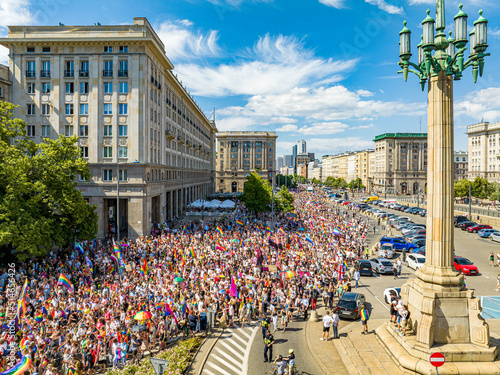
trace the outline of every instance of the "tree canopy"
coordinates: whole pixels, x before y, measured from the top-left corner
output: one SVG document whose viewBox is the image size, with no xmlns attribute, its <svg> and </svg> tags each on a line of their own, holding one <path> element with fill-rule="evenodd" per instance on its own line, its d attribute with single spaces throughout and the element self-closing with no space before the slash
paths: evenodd
<svg viewBox="0 0 500 375">
<path fill-rule="evenodd" d="M 294 197 L 285 186 L 282 186 L 278 196 L 279 201 L 281 210 L 286 213 L 294 211 Z"/>
<path fill-rule="evenodd" d="M 80 192 L 76 189 L 76 179 L 78 175 L 89 180 L 91 176 L 87 162 L 81 158 L 77 143 L 78 138 L 60 136 L 58 140 L 44 139 L 43 143 L 37 144 L 25 136 L 25 122 L 13 117 L 14 105 L 0 101 L 0 254 L 4 255 L 13 252 L 20 261 L 32 256 L 44 255 L 53 245 L 62 246 L 67 244 L 77 236 L 82 240 L 95 238 L 97 231 L 97 223 L 98 217 L 94 206 L 87 204 Z"/>
<path fill-rule="evenodd" d="M 362 182 L 362 180 L 361 178 L 357 178 L 355 179 L 350 181 L 348 185 L 348 188 L 351 189 L 362 189 L 365 187 Z"/>
<path fill-rule="evenodd" d="M 348 185 L 344 178 L 335 178 L 331 176 L 329 176 L 325 181 L 324 185 L 330 186 L 336 188 L 346 188 Z"/>
<path fill-rule="evenodd" d="M 253 172 L 248 176 L 244 186 L 244 190 L 240 198 L 244 203 L 248 210 L 258 212 L 264 212 L 270 210 L 271 200 L 271 187 L 268 181 L 262 179 L 259 174 Z"/>
</svg>

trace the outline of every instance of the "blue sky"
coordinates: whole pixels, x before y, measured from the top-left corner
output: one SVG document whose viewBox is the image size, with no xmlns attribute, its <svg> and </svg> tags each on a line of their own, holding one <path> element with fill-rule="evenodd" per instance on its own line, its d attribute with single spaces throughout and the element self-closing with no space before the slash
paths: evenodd
<svg viewBox="0 0 500 375">
<path fill-rule="evenodd" d="M 427 7 L 435 13 L 435 0 L 144 0 L 140 3 L 129 0 L 88 0 L 84 2 L 71 0 L 0 0 L 0 32 L 5 35 L 7 25 L 22 24 L 50 25 L 61 22 L 67 25 L 108 24 L 133 23 L 133 17 L 146 16 L 165 44 L 167 54 L 175 66 L 175 70 L 208 116 L 216 108 L 218 130 L 265 130 L 278 132 L 278 155 L 291 153 L 291 147 L 300 139 L 307 140 L 309 152 L 316 152 L 317 156 L 372 147 L 374 136 L 387 132 L 413 132 L 426 131 L 427 119 L 426 92 L 421 92 L 417 77 L 411 76 L 406 84 L 398 73 L 399 32 L 405 19 L 411 31 L 414 61 Z M 482 120 L 493 122 L 500 120 L 500 64 L 496 63 L 500 44 L 500 3 L 495 0 L 463 0 L 464 10 L 469 16 L 469 29 L 478 17 L 477 11 L 482 8 L 489 23 L 489 51 L 494 56 L 487 58 L 484 77 L 473 84 L 471 71 L 466 71 L 462 80 L 455 85 L 455 149 L 467 150 L 466 126 Z M 446 0 L 446 23 L 451 30 L 459 1 Z M 0 50 L 0 61 L 5 61 L 7 50 Z"/>
</svg>

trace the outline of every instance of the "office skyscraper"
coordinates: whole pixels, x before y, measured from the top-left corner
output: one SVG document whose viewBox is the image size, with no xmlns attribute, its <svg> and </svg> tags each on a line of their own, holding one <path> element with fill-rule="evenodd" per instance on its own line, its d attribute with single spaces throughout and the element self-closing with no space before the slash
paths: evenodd
<svg viewBox="0 0 500 375">
<path fill-rule="evenodd" d="M 306 142 L 305 140 L 299 140 L 298 143 L 298 152 L 299 154 L 303 154 L 307 153 Z"/>
</svg>

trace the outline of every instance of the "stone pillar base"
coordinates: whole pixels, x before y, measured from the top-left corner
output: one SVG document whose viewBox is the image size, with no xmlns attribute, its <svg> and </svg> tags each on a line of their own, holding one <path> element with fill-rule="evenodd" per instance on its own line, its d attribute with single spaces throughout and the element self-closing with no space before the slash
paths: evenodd
<svg viewBox="0 0 500 375">
<path fill-rule="evenodd" d="M 318 315 L 316 310 L 312 310 L 310 315 L 309 320 L 311 322 L 318 322 Z"/>
</svg>

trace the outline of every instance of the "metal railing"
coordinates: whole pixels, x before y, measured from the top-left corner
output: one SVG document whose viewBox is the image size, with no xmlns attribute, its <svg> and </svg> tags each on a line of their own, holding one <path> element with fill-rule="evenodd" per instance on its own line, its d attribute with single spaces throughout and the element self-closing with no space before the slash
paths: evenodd
<svg viewBox="0 0 500 375">
<path fill-rule="evenodd" d="M 69 78 L 73 78 L 74 76 L 74 70 L 65 70 L 64 73 L 64 77 Z"/>
</svg>

